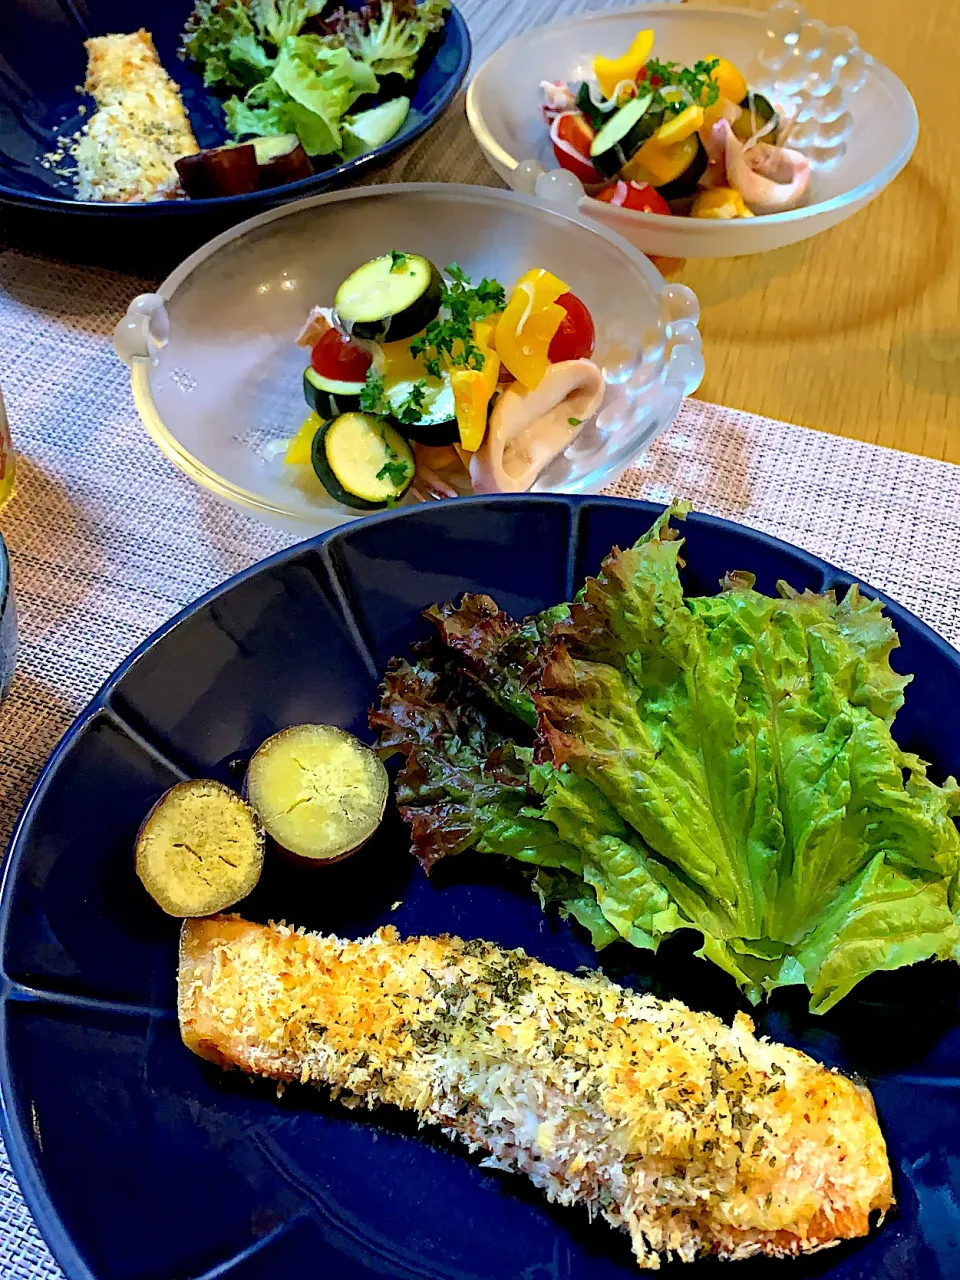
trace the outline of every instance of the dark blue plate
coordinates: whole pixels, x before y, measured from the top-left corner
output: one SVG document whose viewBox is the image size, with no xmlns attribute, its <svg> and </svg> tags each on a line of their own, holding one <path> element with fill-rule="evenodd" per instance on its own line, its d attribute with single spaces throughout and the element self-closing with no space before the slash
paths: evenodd
<svg viewBox="0 0 960 1280">
<path fill-rule="evenodd" d="M 6 545 L 0 535 L 0 700 L 4 696 L 13 678 L 16 664 L 18 641 L 17 612 Z M 0 408 L 0 415 L 4 411 Z"/>
<path fill-rule="evenodd" d="M 76 87 L 86 80 L 86 55 L 82 42 L 90 36 L 146 28 L 152 34 L 165 70 L 177 81 L 200 147 L 214 146 L 226 140 L 219 100 L 206 89 L 195 69 L 177 57 L 180 33 L 193 7 L 192 0 L 164 0 L 160 3 L 132 3 L 121 0 L 5 0 L 0 30 L 0 201 L 77 216 L 134 224 L 144 236 L 157 219 L 202 220 L 214 211 L 223 223 L 240 221 L 271 206 L 343 185 L 381 163 L 423 134 L 446 109 L 463 81 L 470 59 L 470 37 L 458 10 L 451 10 L 443 35 L 413 86 L 411 111 L 400 133 L 378 150 L 301 181 L 267 191 L 210 200 L 189 200 L 123 205 L 80 203 L 73 199 L 72 184 L 40 165 L 41 157 L 54 149 L 58 135 L 70 135 L 84 123 Z M 76 236 L 80 229 L 74 224 L 68 234 Z"/>
<path fill-rule="evenodd" d="M 656 508 L 619 500 L 529 497 L 464 500 L 358 522 L 266 561 L 185 611 L 124 663 L 67 735 L 36 786 L 12 841 L 0 903 L 0 1080 L 8 1154 L 39 1225 L 69 1277 L 105 1280 L 272 1280 L 289 1274 L 343 1280 L 378 1277 L 442 1280 L 623 1280 L 637 1273 L 625 1238 L 577 1211 L 552 1208 L 523 1178 L 482 1170 L 476 1159 L 397 1113 L 351 1113 L 312 1090 L 291 1088 L 279 1102 L 268 1087 L 205 1065 L 180 1045 L 174 1007 L 177 925 L 152 904 L 134 877 L 131 848 L 139 822 L 159 793 L 188 773 L 236 780 L 244 757 L 278 727 L 327 720 L 365 735 L 365 716 L 385 661 L 425 629 L 419 609 L 467 590 L 488 592 L 517 616 L 564 599 L 615 543 L 628 544 L 651 524 Z M 786 991 L 758 1015 L 762 1031 L 871 1080 L 895 1167 L 899 1210 L 874 1236 L 802 1261 L 741 1263 L 737 1275 L 848 1280 L 947 1280 L 960 1272 L 960 966 L 929 964 L 868 980 L 826 1018 L 808 1016 L 800 992 Z M 359 936 L 390 919 L 404 931 L 485 936 L 569 969 L 597 958 L 574 928 L 545 918 L 514 867 L 464 854 L 426 881 L 408 855 L 398 819 L 390 818 L 374 843 L 340 865 L 310 872 L 273 864 L 243 911 L 255 918 L 287 917 L 312 928 Z M 896 665 L 917 675 L 896 728 L 902 744 L 933 762 L 936 777 L 960 769 L 955 719 L 960 700 L 960 655 L 900 606 L 887 604 L 902 641 Z M 798 588 L 846 587 L 853 579 L 799 550 L 708 516 L 692 516 L 685 525 L 688 587 L 712 592 L 726 569 L 750 569 L 766 592 L 782 577 Z M 604 953 L 604 968 L 636 985 L 730 1017 L 738 996 L 722 972 L 673 944 L 654 957 L 627 950 Z"/>
</svg>

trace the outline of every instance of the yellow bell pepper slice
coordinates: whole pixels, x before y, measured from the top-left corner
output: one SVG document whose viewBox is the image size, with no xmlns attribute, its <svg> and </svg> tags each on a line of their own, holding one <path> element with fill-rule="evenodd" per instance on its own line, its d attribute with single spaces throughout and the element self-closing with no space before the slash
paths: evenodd
<svg viewBox="0 0 960 1280">
<path fill-rule="evenodd" d="M 307 417 L 295 436 L 291 441 L 284 456 L 284 465 L 311 465 L 312 459 L 312 442 L 323 421 L 317 413 L 313 412 Z"/>
<path fill-rule="evenodd" d="M 489 405 L 498 383 L 501 361 L 493 346 L 498 319 L 492 318 L 473 324 L 474 343 L 484 356 L 482 369 L 451 368 L 450 377 L 462 451 L 469 453 L 477 452 L 483 442 L 487 425 Z"/>
<path fill-rule="evenodd" d="M 710 78 L 718 85 L 720 96 L 738 104 L 743 100 L 747 93 L 747 83 L 740 71 L 730 62 L 726 58 L 718 57 L 717 65 L 710 74 Z M 711 55 L 710 60 L 714 59 L 717 55 Z"/>
<path fill-rule="evenodd" d="M 704 109 L 698 105 L 690 105 L 680 112 L 666 120 L 658 129 L 653 136 L 657 144 L 666 146 L 683 141 L 699 131 L 704 122 Z"/>
<path fill-rule="evenodd" d="M 652 28 L 638 32 L 627 53 L 616 59 L 609 59 L 601 55 L 596 57 L 593 64 L 594 73 L 605 98 L 612 98 L 617 85 L 625 80 L 635 81 L 651 54 L 654 42 L 654 33 Z"/>
<path fill-rule="evenodd" d="M 556 304 L 557 298 L 569 291 L 569 286 L 545 270 L 534 269 L 523 276 L 516 286 L 497 324 L 495 339 L 496 350 L 503 364 L 523 386 L 530 390 L 538 386 L 546 371 L 550 344 L 566 314 L 564 308 Z"/>
<path fill-rule="evenodd" d="M 755 216 L 744 201 L 742 195 L 734 189 L 721 187 L 701 192 L 694 201 L 690 215 L 695 218 L 721 220 L 751 217 Z"/>
<path fill-rule="evenodd" d="M 499 318 L 498 314 L 473 323 L 474 341 L 484 356 L 485 363 L 488 356 L 496 357 L 497 371 L 499 375 L 500 362 L 496 348 L 495 341 Z"/>
<path fill-rule="evenodd" d="M 698 139 L 694 133 L 686 138 L 664 146 L 656 135 L 649 139 L 622 170 L 622 178 L 640 183 L 646 182 L 656 187 L 665 185 L 679 177 L 693 162 L 698 152 Z"/>
</svg>

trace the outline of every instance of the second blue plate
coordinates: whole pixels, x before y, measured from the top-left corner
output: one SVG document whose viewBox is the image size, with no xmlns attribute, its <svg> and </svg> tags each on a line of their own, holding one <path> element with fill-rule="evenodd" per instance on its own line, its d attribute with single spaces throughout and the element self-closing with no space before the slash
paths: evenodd
<svg viewBox="0 0 960 1280">
<path fill-rule="evenodd" d="M 178 58 L 180 34 L 192 9 L 191 0 L 137 1 L 99 0 L 6 0 L 0 31 L 0 201 L 29 208 L 122 225 L 127 229 L 149 222 L 155 236 L 158 224 L 201 222 L 216 215 L 220 227 L 247 218 L 270 207 L 344 185 L 382 163 L 427 131 L 451 102 L 466 75 L 471 49 L 469 34 L 460 13 L 452 7 L 441 38 L 412 85 L 411 110 L 401 131 L 377 150 L 303 180 L 269 190 L 211 200 L 181 200 L 134 204 L 93 204 L 74 201 L 70 183 L 40 163 L 44 155 L 55 150 L 58 136 L 70 136 L 85 122 L 77 89 L 86 77 L 85 38 L 146 28 L 152 35 L 163 66 L 178 84 L 200 147 L 216 146 L 226 140 L 220 102 L 204 85 L 195 68 Z M 53 243 L 46 250 L 70 248 L 70 244 Z M 359 8 L 359 0 L 348 0 L 347 8 Z"/>
</svg>

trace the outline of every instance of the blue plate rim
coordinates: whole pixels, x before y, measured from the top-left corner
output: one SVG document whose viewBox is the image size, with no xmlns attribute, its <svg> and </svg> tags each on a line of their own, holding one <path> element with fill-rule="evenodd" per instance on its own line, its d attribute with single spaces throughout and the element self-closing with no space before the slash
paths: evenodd
<svg viewBox="0 0 960 1280">
<path fill-rule="evenodd" d="M 248 567 L 185 606 L 134 649 L 109 676 L 58 742 L 22 807 L 7 846 L 0 881 L 0 956 L 4 951 L 10 918 L 12 896 L 10 891 L 21 856 L 21 837 L 58 768 L 88 724 L 104 712 L 111 714 L 106 702 L 115 686 L 143 655 L 192 615 L 265 570 L 320 549 L 358 527 L 412 518 L 422 507 L 378 513 L 294 544 Z M 15 1119 L 18 1099 L 12 1086 L 7 1038 L 8 1021 L 5 1012 L 0 1017 L 0 1132 L 13 1172 L 37 1228 L 68 1280 L 100 1280 L 82 1257 L 65 1226 L 36 1164 L 25 1128 Z M 823 576 L 823 590 L 856 585 L 872 598 L 880 601 L 895 623 L 905 621 L 960 668 L 960 652 L 917 615 L 864 580 L 793 544 L 757 529 L 709 513 L 693 511 L 679 527 L 734 532 L 746 542 L 801 558 Z M 596 507 L 631 512 L 644 511 L 653 519 L 663 512 L 665 505 L 642 500 L 592 495 L 526 494 L 519 495 L 477 496 L 457 500 L 457 507 L 533 503 L 566 507 L 571 516 L 571 539 L 576 539 L 584 508 Z M 0 970 L 0 1005 L 5 1009 L 13 989 L 24 990 Z M 75 996 L 56 994 L 56 1005 L 68 1007 L 81 1001 Z M 213 1280 L 214 1272 L 197 1280 Z"/>
<path fill-rule="evenodd" d="M 457 64 L 440 95 L 437 106 L 406 134 L 398 135 L 379 148 L 329 170 L 281 187 L 216 198 L 172 200 L 149 203 L 108 204 L 17 192 L 9 189 L 0 180 L 0 206 L 35 209 L 78 217 L 142 219 L 158 217 L 167 212 L 175 217 L 209 214 L 222 210 L 256 211 L 302 197 L 316 194 L 353 181 L 420 139 L 445 113 L 463 85 L 472 57 L 472 40 L 465 20 L 456 5 L 451 3 L 442 48 L 458 39 L 460 51 Z"/>
<path fill-rule="evenodd" d="M 12 582 L 9 555 L 5 540 L 0 532 L 0 618 L 5 613 L 11 593 L 11 586 Z"/>
</svg>

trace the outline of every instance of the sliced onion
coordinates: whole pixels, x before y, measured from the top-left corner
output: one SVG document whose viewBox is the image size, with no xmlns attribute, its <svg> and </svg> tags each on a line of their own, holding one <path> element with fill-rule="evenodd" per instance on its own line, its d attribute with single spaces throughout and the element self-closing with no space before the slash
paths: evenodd
<svg viewBox="0 0 960 1280">
<path fill-rule="evenodd" d="M 626 181 L 621 178 L 617 178 L 613 197 L 608 203 L 616 207 L 624 208 L 627 197 L 629 193 L 629 187 Z"/>
<path fill-rule="evenodd" d="M 609 104 L 620 105 L 623 97 L 636 97 L 638 92 L 636 82 L 629 79 L 624 79 L 615 86 L 613 94 L 606 108 L 603 109 L 609 110 L 614 109 Z"/>
<path fill-rule="evenodd" d="M 769 120 L 759 129 L 748 138 L 744 145 L 745 150 L 751 149 L 759 142 L 763 140 L 765 136 L 777 128 L 777 120 Z"/>
<path fill-rule="evenodd" d="M 586 81 L 591 102 L 595 108 L 601 112 L 606 113 L 613 111 L 618 107 L 618 96 L 621 89 L 624 85 L 630 86 L 636 92 L 636 83 L 630 80 L 623 80 L 616 85 L 612 98 L 608 99 L 603 94 L 597 82 L 591 81 Z"/>
<path fill-rule="evenodd" d="M 266 444 L 263 449 L 263 460 L 269 463 L 279 456 L 285 455 L 289 448 L 292 442 L 292 438 L 286 438 L 278 440 L 271 441 Z"/>
<path fill-rule="evenodd" d="M 594 81 L 584 81 L 587 85 L 589 97 L 594 107 L 603 110 L 608 101 L 601 91 L 598 83 Z"/>
<path fill-rule="evenodd" d="M 371 356 L 372 362 L 371 366 L 376 376 L 382 377 L 386 366 L 385 356 L 382 347 L 379 343 L 353 337 L 351 341 Z"/>
<path fill-rule="evenodd" d="M 662 86 L 659 91 L 663 98 L 672 105 L 679 104 L 686 106 L 695 105 L 695 100 L 689 91 L 681 85 L 675 84 Z"/>
<path fill-rule="evenodd" d="M 777 127 L 779 119 L 779 113 L 767 121 L 747 139 L 744 145 L 744 150 L 748 150 L 754 146 Z M 753 113 L 754 90 L 748 90 L 747 98 L 748 104 L 744 111 Z M 773 108 L 777 113 L 777 107 Z M 784 145 L 782 141 L 778 145 Z"/>
<path fill-rule="evenodd" d="M 565 140 L 559 136 L 559 125 L 561 120 L 568 117 L 576 117 L 581 118 L 581 114 L 577 111 L 570 111 L 562 113 L 556 117 L 550 127 L 550 137 L 554 146 L 565 154 L 587 165 L 591 166 L 592 162 L 589 157 L 584 155 Z"/>
<path fill-rule="evenodd" d="M 459 496 L 457 490 L 418 460 L 415 481 L 421 481 L 430 495 L 435 499 L 454 498 Z"/>
</svg>

